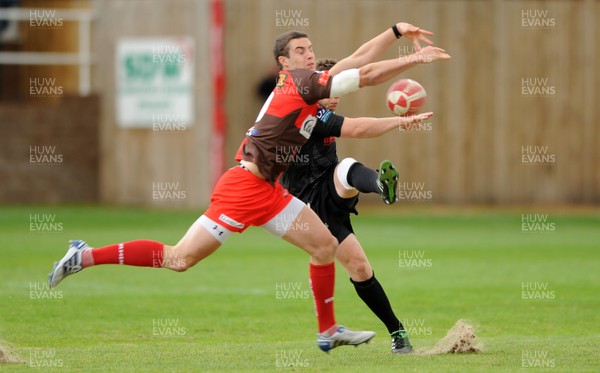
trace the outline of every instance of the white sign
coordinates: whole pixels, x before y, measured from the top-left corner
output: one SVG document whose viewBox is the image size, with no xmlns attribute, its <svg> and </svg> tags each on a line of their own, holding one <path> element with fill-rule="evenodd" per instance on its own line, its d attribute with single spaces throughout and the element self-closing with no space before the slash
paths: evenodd
<svg viewBox="0 0 600 373">
<path fill-rule="evenodd" d="M 167 38 L 125 38 L 118 41 L 116 48 L 116 91 L 117 121 L 121 127 L 130 128 L 152 128 L 158 125 L 165 125 L 167 119 L 177 125 L 190 126 L 194 121 L 193 90 L 194 45 L 191 37 L 169 37 Z"/>
</svg>

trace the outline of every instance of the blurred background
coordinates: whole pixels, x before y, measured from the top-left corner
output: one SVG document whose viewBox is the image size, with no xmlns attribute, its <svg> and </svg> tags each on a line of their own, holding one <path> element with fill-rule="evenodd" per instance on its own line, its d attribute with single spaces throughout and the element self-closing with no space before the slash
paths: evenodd
<svg viewBox="0 0 600 373">
<path fill-rule="evenodd" d="M 600 2 L 592 0 L 566 1 L 481 1 L 307 0 L 0 0 L 0 203 L 95 203 L 196 208 L 206 207 L 214 183 L 225 169 L 235 164 L 233 157 L 247 129 L 253 124 L 270 86 L 274 84 L 273 42 L 278 34 L 293 29 L 308 33 L 318 57 L 341 59 L 398 21 L 405 21 L 434 32 L 433 41 L 453 56 L 452 60 L 417 66 L 399 77 L 420 81 L 429 94 L 423 110 L 436 113 L 430 121 L 409 131 L 393 132 L 374 140 L 338 140 L 339 158 L 351 156 L 374 169 L 386 157 L 396 163 L 401 173 L 401 190 L 424 192 L 400 201 L 456 205 L 565 204 L 587 205 L 600 203 L 600 108 L 599 33 Z M 384 102 L 388 83 L 343 97 L 337 114 L 350 117 L 391 115 Z M 399 58 L 415 52 L 411 43 L 402 37 L 382 58 Z M 360 197 L 368 203 L 378 198 Z"/>
</svg>

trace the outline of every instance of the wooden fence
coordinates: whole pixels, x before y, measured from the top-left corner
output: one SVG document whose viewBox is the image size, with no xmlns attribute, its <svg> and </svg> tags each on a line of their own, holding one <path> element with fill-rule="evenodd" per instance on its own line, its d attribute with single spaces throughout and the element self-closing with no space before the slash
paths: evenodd
<svg viewBox="0 0 600 373">
<path fill-rule="evenodd" d="M 450 203 L 600 203 L 600 74 L 598 54 L 600 50 L 600 2 L 591 0 L 568 1 L 434 0 L 408 1 L 382 0 L 225 0 L 225 50 L 227 135 L 225 143 L 228 166 L 234 164 L 233 156 L 246 130 L 253 124 L 263 102 L 256 92 L 257 85 L 273 67 L 272 44 L 277 35 L 292 28 L 308 33 L 318 57 L 342 58 L 396 22 L 404 20 L 434 32 L 433 41 L 454 56 L 452 60 L 417 66 L 400 76 L 418 80 L 429 92 L 424 110 L 435 112 L 433 119 L 410 131 L 395 131 L 375 140 L 338 139 L 339 157 L 353 157 L 376 169 L 381 159 L 390 159 L 400 168 L 402 190 L 423 192 L 417 202 Z M 206 206 L 212 186 L 210 172 L 214 154 L 210 152 L 213 102 L 210 57 L 210 0 L 101 0 L 90 3 L 97 16 L 93 28 L 94 53 L 93 90 L 100 98 L 99 200 L 112 203 L 156 205 L 154 186 L 178 183 L 178 190 L 186 192 L 177 204 L 192 207 Z M 115 47 L 122 37 L 188 36 L 194 40 L 194 123 L 179 134 L 119 128 L 116 121 Z M 346 116 L 389 116 L 384 97 L 389 83 L 368 88 L 344 97 L 337 113 Z M 48 50 L 72 50 L 77 41 L 66 24 L 62 30 L 49 30 L 45 37 L 37 30 L 27 30 L 28 46 L 43 48 L 43 42 L 56 44 Z M 27 86 L 30 77 L 56 76 L 68 93 L 75 91 L 74 69 L 69 73 L 53 68 L 25 70 L 23 86 Z M 402 37 L 382 58 L 398 58 L 413 52 L 411 44 Z M 91 6 L 88 1 L 55 0 L 43 4 L 56 7 Z M 41 2 L 28 0 L 23 5 L 36 6 Z"/>
<path fill-rule="evenodd" d="M 256 84 L 273 63 L 272 44 L 278 33 L 294 28 L 308 33 L 318 57 L 342 58 L 350 54 L 361 44 L 398 21 L 406 21 L 434 32 L 433 41 L 453 56 L 452 60 L 414 67 L 401 76 L 415 79 L 424 85 L 429 95 L 424 110 L 435 112 L 431 122 L 415 131 L 389 134 L 379 139 L 337 141 L 340 157 L 351 156 L 375 168 L 381 159 L 388 158 L 398 164 L 405 189 L 420 188 L 430 192 L 432 202 L 451 203 L 575 203 L 600 202 L 600 104 L 599 36 L 600 2 L 596 1 L 342 1 L 248 1 L 232 0 L 228 3 L 227 46 L 229 130 L 228 154 L 233 154 L 246 128 L 251 125 L 261 105 L 254 92 Z M 350 117 L 390 115 L 384 104 L 387 84 L 377 87 L 367 88 L 343 98 L 337 113 Z M 412 52 L 411 43 L 401 39 L 384 58 L 395 58 Z"/>
</svg>

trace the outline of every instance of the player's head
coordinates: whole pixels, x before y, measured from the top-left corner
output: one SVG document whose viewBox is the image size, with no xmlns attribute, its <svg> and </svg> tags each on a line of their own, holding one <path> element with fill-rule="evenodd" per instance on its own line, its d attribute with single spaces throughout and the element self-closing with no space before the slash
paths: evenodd
<svg viewBox="0 0 600 373">
<path fill-rule="evenodd" d="M 307 34 L 298 31 L 290 30 L 278 36 L 275 42 L 274 49 L 274 55 L 277 63 L 280 69 L 290 70 L 301 69 L 315 69 L 315 57 L 312 46 Z"/>
<path fill-rule="evenodd" d="M 330 98 L 324 99 L 319 100 L 319 105 L 320 105 L 330 110 L 335 111 L 340 100 L 339 96 L 334 98 Z M 329 70 L 338 62 L 332 59 L 322 59 L 317 61 L 316 70 L 320 71 L 324 71 Z"/>
</svg>

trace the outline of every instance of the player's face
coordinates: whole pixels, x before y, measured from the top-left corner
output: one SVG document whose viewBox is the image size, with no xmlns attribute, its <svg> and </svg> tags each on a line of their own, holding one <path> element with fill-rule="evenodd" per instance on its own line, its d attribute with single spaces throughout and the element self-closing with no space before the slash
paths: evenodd
<svg viewBox="0 0 600 373">
<path fill-rule="evenodd" d="M 323 99 L 319 100 L 319 104 L 324 107 L 332 111 L 335 111 L 339 103 L 340 99 L 339 97 L 333 97 L 335 98 L 331 98 Z"/>
<path fill-rule="evenodd" d="M 313 51 L 312 44 L 308 38 L 291 39 L 289 43 L 289 57 L 280 56 L 280 62 L 284 68 L 288 70 L 303 69 L 315 70 L 315 55 Z"/>
</svg>

